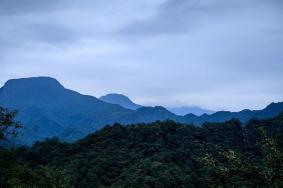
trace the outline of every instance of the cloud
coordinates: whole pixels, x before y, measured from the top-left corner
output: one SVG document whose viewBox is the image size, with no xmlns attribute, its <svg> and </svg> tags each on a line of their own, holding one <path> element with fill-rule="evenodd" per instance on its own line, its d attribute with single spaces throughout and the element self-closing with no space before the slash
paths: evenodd
<svg viewBox="0 0 283 188">
<path fill-rule="evenodd" d="M 1 3 L 0 10 L 0 15 L 10 15 L 17 14 L 32 13 L 36 12 L 38 13 L 42 13 L 42 11 L 50 11 L 55 9 L 56 8 L 62 8 L 65 3 L 69 1 L 63 0 L 50 0 L 46 1 L 26 0 L 20 0 L 22 1 L 14 0 L 0 0 L 0 5 Z"/>
<path fill-rule="evenodd" d="M 264 0 L 255 0 L 239 1 L 234 0 L 230 1 L 220 0 L 168 0 L 161 4 L 158 8 L 156 13 L 153 17 L 143 20 L 139 20 L 129 25 L 121 30 L 121 33 L 125 33 L 127 35 L 149 35 L 172 34 L 189 34 L 197 28 L 206 23 L 215 20 L 226 20 L 231 23 L 236 19 L 245 22 L 245 19 L 256 18 L 253 13 L 259 13 L 262 11 L 268 11 L 269 14 L 272 11 L 281 11 L 283 6 L 282 1 L 276 0 L 272 0 L 268 1 Z M 282 18 L 282 14 L 279 14 L 280 18 Z M 261 7 L 265 7 L 265 9 L 260 9 Z M 229 26 L 229 24 L 225 26 Z"/>
<path fill-rule="evenodd" d="M 129 1 L 116 0 L 98 1 L 87 0 L 80 3 L 78 1 L 68 0 L 55 0 L 47 1 L 25 0 L 21 1 L 9 0 L 0 0 L 0 48 L 24 46 L 29 45 L 30 42 L 39 42 L 57 45 L 65 45 L 64 42 L 78 42 L 82 40 L 91 40 L 94 38 L 107 36 L 111 37 L 115 35 L 116 31 L 131 21 L 145 17 L 150 14 L 152 8 L 148 8 L 157 3 L 145 3 L 139 0 L 134 4 Z M 147 11 L 143 11 L 142 8 L 147 8 Z M 128 17 L 128 14 L 132 14 L 133 16 Z M 133 13 L 139 13 L 136 15 Z"/>
<path fill-rule="evenodd" d="M 244 1 L 234 0 L 229 1 L 221 0 L 161 0 L 149 1 L 139 0 L 133 1 L 127 0 L 87 1 L 61 0 L 42 1 L 30 0 L 0 0 L 0 84 L 11 78 L 45 75 L 55 77 L 67 87 L 81 92 L 98 96 L 112 92 L 124 93 L 139 103 L 147 105 L 197 105 L 212 109 L 239 110 L 243 108 L 261 108 L 273 101 L 283 101 L 283 90 L 281 86 L 283 69 L 283 56 L 282 51 L 283 43 L 282 0 L 248 0 Z"/>
</svg>

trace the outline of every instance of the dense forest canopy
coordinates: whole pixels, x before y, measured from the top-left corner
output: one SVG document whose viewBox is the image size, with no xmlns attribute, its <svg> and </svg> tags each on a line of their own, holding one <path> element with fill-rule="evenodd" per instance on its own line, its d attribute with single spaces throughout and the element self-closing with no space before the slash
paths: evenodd
<svg viewBox="0 0 283 188">
<path fill-rule="evenodd" d="M 283 113 L 275 118 L 264 120 L 252 119 L 243 127 L 238 120 L 233 119 L 224 123 L 207 123 L 200 127 L 177 123 L 173 121 L 159 121 L 148 124 L 137 124 L 126 126 L 118 124 L 106 127 L 74 143 L 65 143 L 56 138 L 51 138 L 41 142 L 37 142 L 31 147 L 20 147 L 12 152 L 2 148 L 0 153 L 1 173 L 0 183 L 1 187 L 77 187 L 85 188 L 90 187 L 283 187 L 283 155 L 282 151 L 283 145 Z"/>
</svg>

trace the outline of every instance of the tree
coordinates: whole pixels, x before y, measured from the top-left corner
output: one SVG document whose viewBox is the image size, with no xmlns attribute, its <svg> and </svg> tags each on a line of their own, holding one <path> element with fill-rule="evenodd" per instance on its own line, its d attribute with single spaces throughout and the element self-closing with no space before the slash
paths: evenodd
<svg viewBox="0 0 283 188">
<path fill-rule="evenodd" d="M 263 174 L 265 178 L 267 186 L 270 187 L 275 187 L 275 188 L 283 186 L 283 153 L 281 152 L 279 147 L 275 141 L 275 140 L 267 136 L 266 132 L 262 129 L 261 130 L 265 140 L 262 141 L 263 145 L 263 148 L 265 156 L 264 155 L 264 160 L 265 166 L 264 164 Z"/>
<path fill-rule="evenodd" d="M 17 114 L 17 111 L 11 111 L 5 108 L 1 107 L 0 108 L 0 141 L 3 140 L 8 140 L 9 137 L 12 138 L 12 151 L 14 147 L 14 140 L 15 138 L 18 134 L 18 129 L 22 128 L 23 127 L 19 122 L 15 121 L 15 118 Z"/>
</svg>

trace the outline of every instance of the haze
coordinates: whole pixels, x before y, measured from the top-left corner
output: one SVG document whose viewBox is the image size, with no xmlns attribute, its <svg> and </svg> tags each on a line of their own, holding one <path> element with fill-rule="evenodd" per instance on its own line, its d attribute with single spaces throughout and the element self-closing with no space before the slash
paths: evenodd
<svg viewBox="0 0 283 188">
<path fill-rule="evenodd" d="M 8 79 L 15 78 L 38 76 L 50 76 L 56 78 L 66 87 L 90 95 L 99 96 L 109 93 L 123 93 L 139 104 L 146 105 L 181 106 L 198 106 L 213 110 L 228 110 L 237 111 L 245 108 L 260 109 L 272 102 L 283 101 L 283 0 L 134 0 L 107 0 L 103 1 L 91 0 L 80 1 L 70 0 L 51 0 L 47 1 L 29 0 L 0 0 L 0 84 L 3 85 Z"/>
</svg>

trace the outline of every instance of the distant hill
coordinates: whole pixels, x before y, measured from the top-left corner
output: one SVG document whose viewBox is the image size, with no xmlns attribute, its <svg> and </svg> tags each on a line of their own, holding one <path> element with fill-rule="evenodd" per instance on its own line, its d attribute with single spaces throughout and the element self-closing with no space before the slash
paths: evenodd
<svg viewBox="0 0 283 188">
<path fill-rule="evenodd" d="M 238 119 L 242 122 L 246 122 L 251 119 L 254 118 L 262 119 L 274 117 L 280 113 L 283 112 L 283 102 L 279 102 L 277 103 L 272 103 L 265 108 L 261 110 L 250 110 L 246 109 L 239 112 L 219 111 L 210 115 L 204 114 L 200 116 L 196 116 L 191 114 L 185 115 L 183 118 L 185 119 L 184 122 L 189 122 L 193 123 L 197 125 L 201 125 L 206 122 L 223 122 L 229 120 L 233 118 Z"/>
<path fill-rule="evenodd" d="M 117 104 L 123 107 L 128 109 L 135 110 L 142 107 L 141 105 L 136 104 L 130 100 L 127 96 L 121 94 L 111 93 L 113 94 L 108 94 L 104 96 L 101 96 L 99 99 L 105 102 L 112 104 Z"/>
<path fill-rule="evenodd" d="M 128 109 L 120 105 L 104 102 L 92 96 L 84 95 L 74 91 L 64 88 L 56 79 L 48 77 L 35 77 L 31 78 L 27 78 L 8 80 L 0 90 L 0 106 L 11 109 L 15 109 L 19 111 L 17 118 L 25 127 L 21 132 L 18 138 L 18 142 L 22 144 L 30 144 L 37 140 L 41 140 L 49 137 L 56 136 L 65 141 L 73 141 L 103 127 L 108 124 L 111 125 L 117 122 L 125 124 L 140 123 L 149 123 L 158 120 L 165 120 L 170 119 L 182 123 L 191 123 L 199 126 L 206 122 L 222 122 L 233 118 L 237 118 L 243 122 L 253 118 L 260 118 L 258 119 L 273 117 L 283 111 L 283 103 L 272 103 L 262 110 L 250 111 L 252 110 L 245 110 L 238 112 L 226 112 L 222 111 L 209 115 L 206 114 L 199 116 L 192 114 L 188 114 L 184 116 L 178 116 L 163 107 L 141 107 L 134 110 Z"/>
<path fill-rule="evenodd" d="M 203 109 L 197 106 L 184 106 L 180 107 L 171 107 L 167 108 L 168 110 L 177 115 L 181 115 L 182 116 L 187 114 L 191 114 L 189 113 L 196 115 L 210 114 L 215 113 L 214 111 Z"/>
<path fill-rule="evenodd" d="M 105 102 L 112 104 L 117 104 L 123 107 L 128 109 L 135 110 L 144 106 L 135 103 L 128 97 L 122 94 L 111 93 L 104 96 L 101 96 L 99 99 Z M 183 116 L 190 113 L 196 115 L 210 114 L 215 113 L 214 111 L 203 109 L 197 106 L 184 106 L 180 107 L 170 107 L 165 109 L 167 109 L 171 112 L 177 115 Z"/>
</svg>

